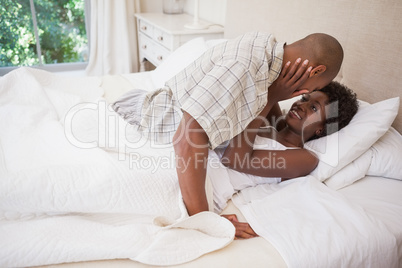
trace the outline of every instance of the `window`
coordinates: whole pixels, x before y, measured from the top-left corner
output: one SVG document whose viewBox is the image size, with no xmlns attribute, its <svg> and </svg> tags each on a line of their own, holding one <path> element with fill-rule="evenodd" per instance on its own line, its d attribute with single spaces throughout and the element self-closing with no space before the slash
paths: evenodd
<svg viewBox="0 0 402 268">
<path fill-rule="evenodd" d="M 0 0 L 0 75 L 1 75 L 19 66 L 38 66 L 50 70 L 62 70 L 81 69 L 85 68 L 88 57 L 88 44 L 85 25 L 85 0 L 79 0 Z"/>
</svg>

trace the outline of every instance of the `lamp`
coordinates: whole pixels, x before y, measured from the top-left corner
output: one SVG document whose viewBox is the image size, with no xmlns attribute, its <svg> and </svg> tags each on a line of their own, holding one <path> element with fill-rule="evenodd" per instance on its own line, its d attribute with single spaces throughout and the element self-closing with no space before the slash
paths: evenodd
<svg viewBox="0 0 402 268">
<path fill-rule="evenodd" d="M 188 24 L 185 24 L 184 27 L 190 29 L 206 29 L 211 25 L 203 23 L 199 21 L 198 10 L 199 5 L 198 0 L 194 0 L 194 15 L 193 22 Z"/>
</svg>

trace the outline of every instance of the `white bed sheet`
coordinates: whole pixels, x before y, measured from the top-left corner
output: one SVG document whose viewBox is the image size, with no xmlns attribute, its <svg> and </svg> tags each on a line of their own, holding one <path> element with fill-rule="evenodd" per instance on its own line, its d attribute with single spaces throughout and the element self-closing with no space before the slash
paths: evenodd
<svg viewBox="0 0 402 268">
<path fill-rule="evenodd" d="M 396 237 L 399 260 L 399 267 L 402 267 L 402 181 L 380 177 L 366 176 L 364 179 L 360 180 L 349 186 L 339 190 L 346 198 L 360 205 L 369 213 L 376 218 L 381 219 L 391 233 Z"/>
<path fill-rule="evenodd" d="M 374 177 L 368 176 L 351 185 L 338 191 L 348 199 L 359 204 L 367 211 L 377 218 L 381 219 L 388 228 L 397 238 L 398 253 L 399 259 L 398 267 L 402 267 L 402 199 L 401 195 L 402 191 L 402 182 L 395 180 L 379 177 Z M 197 268 L 206 267 L 212 265 L 216 267 L 287 267 L 283 259 L 276 249 L 267 241 L 260 237 L 255 239 L 243 240 L 236 240 L 228 246 L 220 250 L 205 255 L 189 263 L 171 267 L 180 267 Z M 77 267 L 125 267 L 142 268 L 151 266 L 128 260 L 105 260 L 103 261 L 97 261 L 44 266 L 40 267 L 74 268 Z M 244 219 L 240 211 L 231 202 L 224 212 L 231 213 L 236 213 L 242 221 Z"/>
<path fill-rule="evenodd" d="M 347 198 L 354 201 L 375 217 L 379 219 L 385 218 L 384 224 L 398 239 L 397 246 L 398 244 L 399 258 L 401 257 L 401 231 L 397 223 L 401 222 L 402 201 L 396 194 L 402 190 L 402 182 L 381 178 L 366 178 L 353 185 L 341 190 L 340 193 L 344 193 Z M 205 267 L 206 264 L 214 263 L 218 266 L 224 266 L 243 267 L 247 265 L 255 267 L 264 267 L 268 264 L 272 264 L 275 267 L 286 267 L 285 263 L 282 257 L 274 247 L 267 241 L 260 237 L 255 239 L 240 241 L 235 241 L 227 247 L 215 252 L 210 253 L 200 258 L 180 266 L 189 267 Z M 103 88 L 106 92 L 119 88 L 120 94 L 134 87 L 131 81 L 140 81 L 139 74 L 118 77 L 121 82 L 113 83 L 114 78 L 110 77 L 109 89 L 105 83 Z M 132 261 L 119 261 L 85 262 L 85 265 L 114 265 L 112 264 L 121 265 L 123 264 L 141 267 L 145 265 Z M 372 198 L 372 193 L 368 196 L 362 193 L 360 187 L 364 192 L 381 193 L 376 198 Z M 253 252 L 253 256 L 249 259 L 240 253 L 246 250 L 249 252 Z M 145 89 L 152 90 L 152 83 L 144 85 Z M 239 211 L 231 206 L 229 206 L 226 212 L 231 209 L 235 211 L 240 215 Z M 111 102 L 118 94 L 109 94 Z M 382 209 L 385 203 L 389 209 Z M 386 211 L 386 215 L 381 214 Z M 401 264 L 400 259 L 399 260 L 399 267 Z M 364 198 L 370 198 L 369 201 Z M 83 265 L 82 262 L 77 265 Z M 357 185 L 363 185 L 362 187 Z"/>
<path fill-rule="evenodd" d="M 373 177 L 367 176 L 367 177 L 355 183 L 348 187 L 339 190 L 346 198 L 358 204 L 371 215 L 378 219 L 381 219 L 389 231 L 396 237 L 399 260 L 399 267 L 402 267 L 402 227 L 400 224 L 402 221 L 402 195 L 400 194 L 402 191 L 402 181 L 379 177 Z M 143 74 L 135 74 L 125 75 L 124 78 L 131 83 L 135 84 L 139 82 L 142 75 L 149 77 L 150 72 Z M 227 211 L 237 213 L 241 219 L 245 220 L 245 219 L 241 212 L 230 202 L 229 206 L 224 210 L 225 214 Z M 273 261 L 278 265 L 274 267 L 279 267 L 286 266 L 285 262 L 282 257 L 279 257 L 277 261 Z M 273 250 L 269 251 L 274 255 L 280 256 L 275 248 L 267 241 L 264 242 Z M 263 251 L 257 259 L 268 261 L 272 261 L 272 258 L 268 258 Z M 153 86 L 151 83 L 146 85 L 142 84 L 148 90 L 153 90 Z M 257 244 L 254 248 L 256 253 L 259 252 Z M 209 255 L 213 255 L 217 252 L 208 254 Z M 196 259 L 193 263 L 198 263 Z M 108 90 L 106 87 L 105 89 L 106 93 Z M 226 250 L 225 248 L 220 251 Z"/>
<path fill-rule="evenodd" d="M 232 198 L 235 204 L 243 213 L 247 220 L 257 233 L 271 242 L 280 253 L 289 267 L 398 267 L 395 235 L 386 227 L 381 218 L 376 218 L 358 204 L 349 200 L 339 193 L 329 188 L 318 181 L 313 177 L 309 176 L 276 185 L 262 185 L 244 190 Z"/>
</svg>

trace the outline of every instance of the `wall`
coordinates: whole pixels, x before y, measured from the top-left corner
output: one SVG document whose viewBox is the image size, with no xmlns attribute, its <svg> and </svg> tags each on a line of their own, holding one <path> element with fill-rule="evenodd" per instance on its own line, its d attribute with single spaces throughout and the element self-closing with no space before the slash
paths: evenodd
<svg viewBox="0 0 402 268">
<path fill-rule="evenodd" d="M 386 0 L 382 1 L 368 0 L 341 0 L 337 1 L 329 0 L 290 0 L 286 1 L 268 0 L 228 0 L 225 30 L 225 38 L 231 38 L 248 31 L 260 30 L 272 33 L 276 36 L 277 40 L 285 41 L 290 43 L 311 33 L 318 32 L 327 33 L 337 38 L 344 48 L 344 58 L 341 69 L 336 80 L 350 87 L 357 95 L 359 99 L 372 103 L 395 97 L 402 97 L 402 85 L 400 61 L 402 57 L 402 0 Z M 402 134 L 402 105 L 399 105 L 399 115 L 392 125 Z"/>
<path fill-rule="evenodd" d="M 226 8 L 227 0 L 199 0 L 199 17 L 206 20 L 222 25 L 226 24 L 225 23 L 226 15 Z M 194 11 L 194 0 L 184 0 L 186 1 L 184 9 L 184 12 L 193 15 Z"/>
<path fill-rule="evenodd" d="M 227 0 L 199 0 L 199 18 L 207 20 L 219 24 L 224 25 L 225 23 L 226 6 Z M 140 0 L 141 10 L 142 13 L 149 12 L 163 12 L 163 0 Z M 184 8 L 184 12 L 193 15 L 194 8 L 194 4 L 195 0 L 184 0 L 185 2 Z"/>
<path fill-rule="evenodd" d="M 145 13 L 146 12 L 162 12 L 163 10 L 163 0 L 140 0 L 140 4 L 141 12 Z"/>
</svg>

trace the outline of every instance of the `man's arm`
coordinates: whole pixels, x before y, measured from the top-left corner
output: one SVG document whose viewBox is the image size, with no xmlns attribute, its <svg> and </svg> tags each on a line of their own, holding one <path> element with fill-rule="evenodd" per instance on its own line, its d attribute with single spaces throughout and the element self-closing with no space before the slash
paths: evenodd
<svg viewBox="0 0 402 268">
<path fill-rule="evenodd" d="M 176 168 L 181 191 L 185 205 L 190 216 L 203 211 L 208 211 L 208 204 L 205 190 L 206 168 L 208 153 L 208 136 L 196 120 L 187 113 L 183 111 L 183 116 L 180 124 L 173 138 L 173 143 L 176 156 Z"/>
<path fill-rule="evenodd" d="M 184 112 L 180 125 L 173 138 L 175 152 L 176 154 L 176 166 L 180 187 L 185 205 L 190 216 L 203 211 L 208 211 L 208 204 L 205 189 L 205 185 L 207 162 L 208 152 L 209 154 L 208 143 L 209 139 L 202 127 L 188 113 Z M 221 215 L 230 221 L 235 227 L 236 231 L 235 238 L 249 238 L 257 236 L 248 223 L 243 223 L 238 221 L 236 215 Z"/>
<path fill-rule="evenodd" d="M 285 123 L 284 118 L 282 112 L 278 103 L 275 103 L 269 112 L 267 117 L 267 123 L 275 128 L 278 132 L 286 126 L 286 121 Z M 266 125 L 267 124 L 263 124 L 262 126 Z"/>
</svg>

